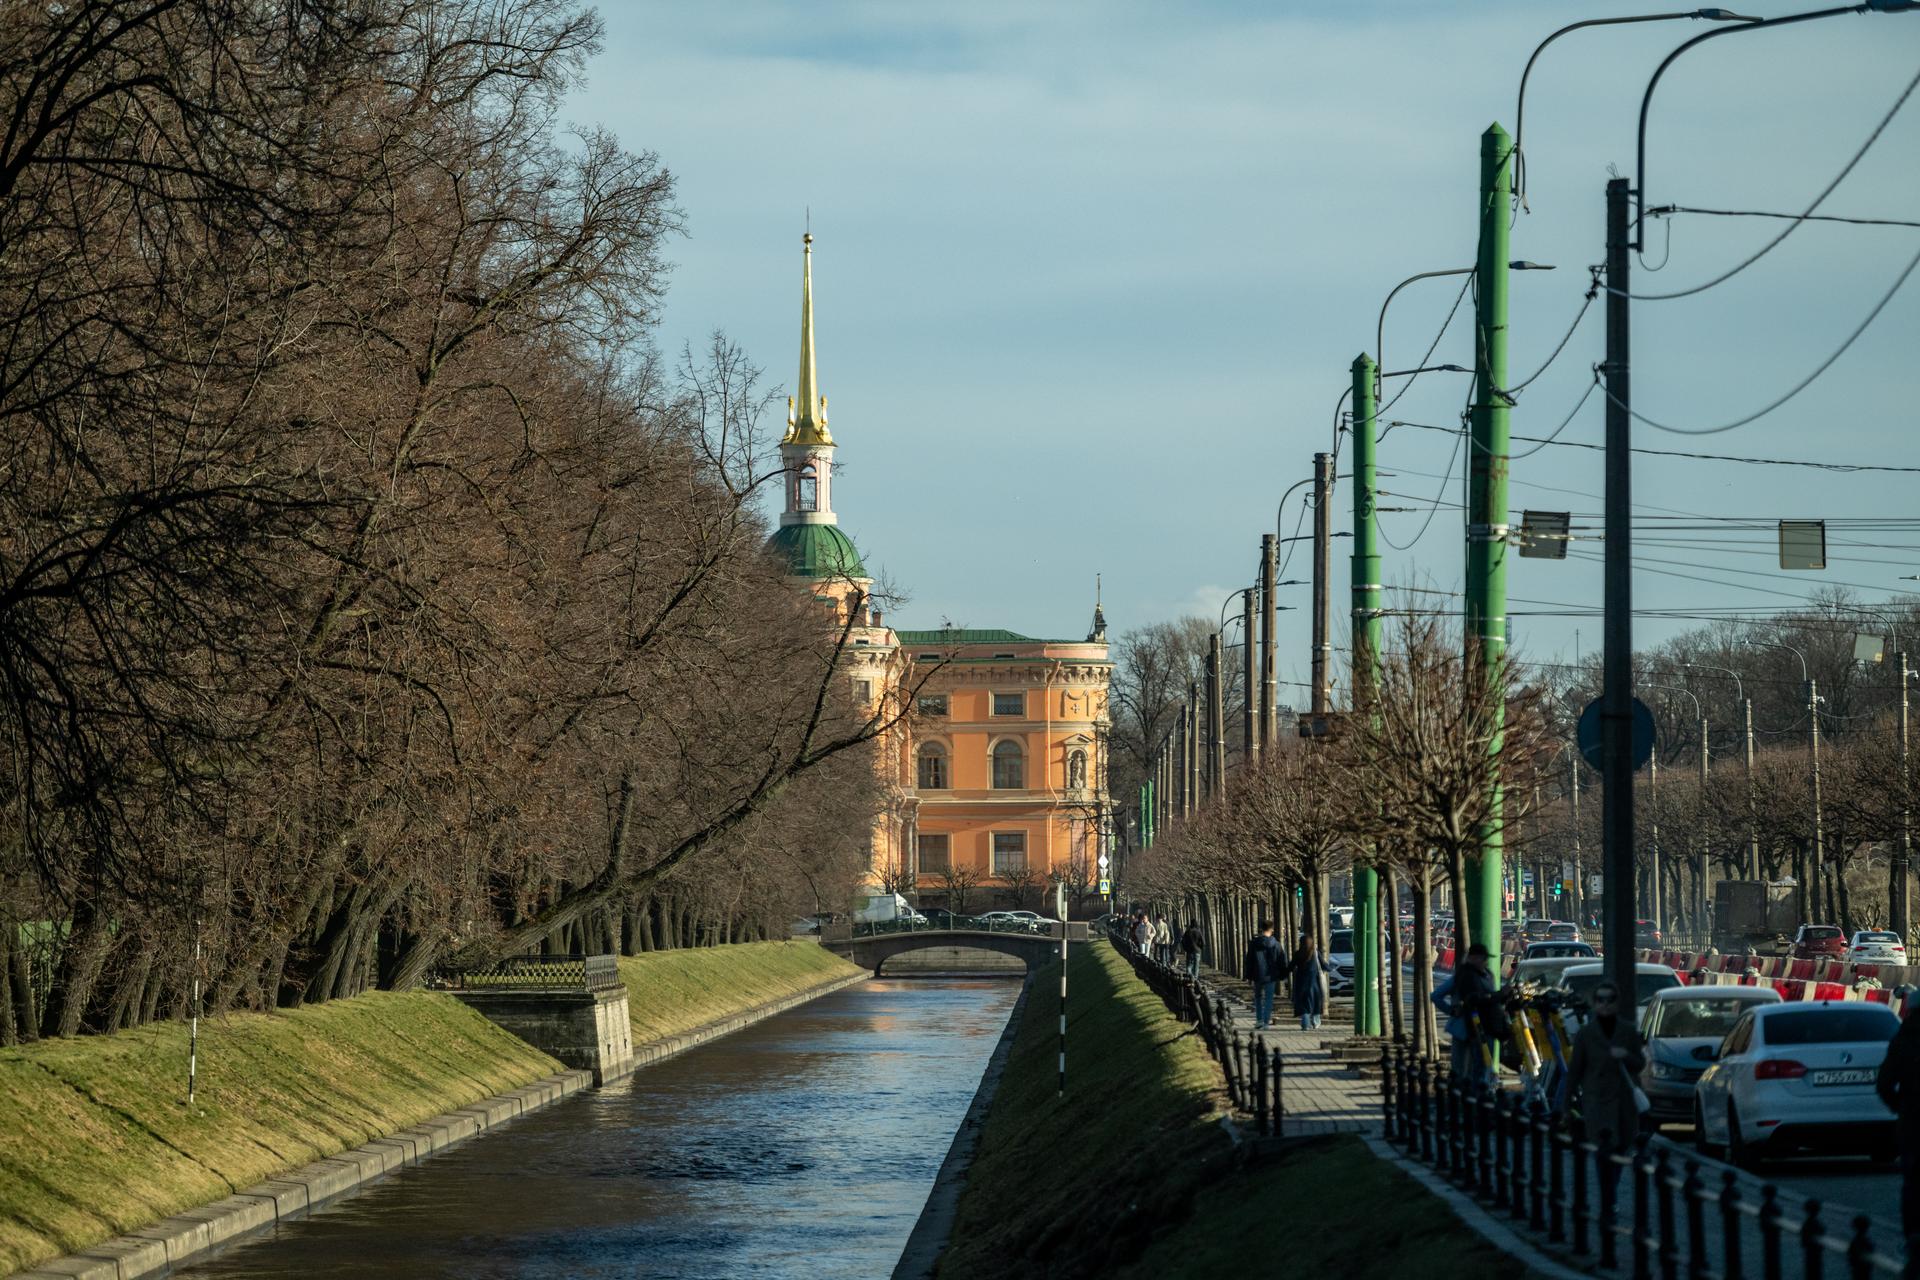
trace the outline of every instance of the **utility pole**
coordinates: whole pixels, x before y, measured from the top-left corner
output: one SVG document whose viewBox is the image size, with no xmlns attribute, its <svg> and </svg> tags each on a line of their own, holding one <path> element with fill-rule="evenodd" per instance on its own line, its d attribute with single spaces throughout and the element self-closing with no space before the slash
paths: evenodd
<svg viewBox="0 0 1920 1280">
<path fill-rule="evenodd" d="M 1261 642 L 1260 749 L 1264 752 L 1273 750 L 1277 745 L 1277 671 L 1276 623 L 1277 615 L 1276 589 L 1278 546 L 1277 535 L 1262 535 L 1261 591 L 1263 623 Z"/>
<path fill-rule="evenodd" d="M 1243 688 L 1243 768 L 1252 767 L 1259 759 L 1258 729 L 1257 725 L 1258 699 L 1256 686 L 1257 670 L 1255 590 L 1248 590 L 1243 595 L 1243 659 L 1242 666 Z"/>
<path fill-rule="evenodd" d="M 1695 930 L 1700 936 L 1702 950 L 1711 942 L 1707 925 L 1707 905 L 1711 898 L 1711 860 L 1706 837 L 1703 832 L 1695 837 L 1698 842 L 1696 877 L 1698 888 L 1698 899 L 1694 910 Z M 1699 804 L 1705 805 L 1708 792 L 1710 762 L 1707 719 L 1702 713 L 1698 726 L 1700 740 L 1699 765 Z"/>
<path fill-rule="evenodd" d="M 1909 765 L 1909 704 L 1908 685 L 1909 675 L 1907 654 L 1903 647 L 1895 653 L 1899 686 L 1899 708 L 1898 731 L 1900 782 L 1900 833 L 1891 861 L 1889 895 L 1889 925 L 1905 942 L 1910 924 L 1910 874 L 1912 849 L 1911 784 Z"/>
<path fill-rule="evenodd" d="M 1510 190 L 1513 158 L 1510 136 L 1496 123 L 1482 135 L 1480 158 L 1479 251 L 1476 269 L 1474 398 L 1470 416 L 1469 473 L 1465 585 L 1467 661 L 1481 664 L 1492 690 L 1502 689 L 1506 635 L 1507 474 L 1509 463 L 1509 398 L 1505 390 L 1507 367 Z M 1479 857 L 1467 866 L 1471 937 L 1499 955 L 1503 906 L 1503 796 L 1497 782 L 1489 799 L 1488 816 L 1478 832 Z M 1490 751 L 1497 755 L 1503 748 L 1503 708 L 1496 707 Z"/>
<path fill-rule="evenodd" d="M 1352 711 L 1355 716 L 1370 714 L 1377 682 L 1380 641 L 1381 572 L 1376 533 L 1376 364 L 1363 352 L 1351 365 L 1353 412 L 1353 547 L 1350 569 L 1352 660 Z M 1355 1035 L 1376 1037 L 1382 1033 L 1381 1007 L 1382 969 L 1377 869 L 1365 861 L 1372 850 L 1360 850 L 1352 867 L 1355 982 Z"/>
<path fill-rule="evenodd" d="M 1313 604 L 1311 672 L 1312 687 L 1311 708 L 1317 730 L 1330 711 L 1330 613 L 1329 591 L 1330 571 L 1331 507 L 1334 472 L 1332 454 L 1322 452 L 1314 454 L 1314 529 Z"/>
<path fill-rule="evenodd" d="M 1752 701 L 1742 693 L 1744 724 L 1744 768 L 1748 817 L 1748 877 L 1753 880 L 1761 880 L 1763 873 L 1760 851 L 1756 797 L 1753 772 L 1755 748 Z"/>
<path fill-rule="evenodd" d="M 1209 765 L 1209 797 L 1218 798 L 1223 793 L 1226 770 L 1222 691 L 1222 667 L 1223 655 L 1221 635 L 1215 631 L 1211 639 L 1207 663 L 1207 674 Z"/>
<path fill-rule="evenodd" d="M 1573 830 L 1573 851 L 1571 901 L 1570 906 L 1573 913 L 1573 919 L 1577 924 L 1584 919 L 1583 899 L 1585 874 L 1582 858 L 1582 842 L 1580 818 L 1580 762 L 1578 749 L 1569 752 L 1571 791 L 1571 807 Z"/>
<path fill-rule="evenodd" d="M 1823 907 L 1820 900 L 1824 878 L 1822 798 L 1817 682 L 1809 673 L 1806 683 L 1810 730 L 1810 751 L 1812 782 L 1813 824 L 1812 864 L 1809 877 L 1814 898 L 1811 919 L 1821 918 Z"/>
<path fill-rule="evenodd" d="M 1604 918 L 1602 934 L 1609 973 L 1623 995 L 1637 989 L 1633 944 L 1635 917 L 1632 668 L 1630 333 L 1629 304 L 1629 182 L 1615 177 L 1606 184 L 1606 298 L 1604 509 L 1602 742 Z"/>
<path fill-rule="evenodd" d="M 1652 812 L 1651 829 L 1651 850 L 1649 868 L 1648 895 L 1650 914 L 1656 928 L 1664 930 L 1661 873 L 1662 873 L 1658 794 L 1659 754 L 1657 745 L 1650 758 L 1650 795 Z"/>
</svg>

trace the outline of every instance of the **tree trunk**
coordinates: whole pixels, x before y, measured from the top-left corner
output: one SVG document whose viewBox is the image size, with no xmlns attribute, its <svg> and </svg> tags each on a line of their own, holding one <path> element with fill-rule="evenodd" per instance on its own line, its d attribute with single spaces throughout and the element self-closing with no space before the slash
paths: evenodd
<svg viewBox="0 0 1920 1280">
<path fill-rule="evenodd" d="M 1466 874 L 1464 850 L 1457 846 L 1448 850 L 1447 861 L 1448 885 L 1453 917 L 1456 958 L 1463 957 L 1473 942 L 1466 893 Z M 1489 950 L 1498 945 L 1497 937 Z"/>
<path fill-rule="evenodd" d="M 1391 1003 L 1391 1023 L 1393 1040 L 1404 1044 L 1407 1035 L 1403 1019 L 1402 965 L 1402 943 L 1399 932 L 1398 877 L 1390 863 L 1383 863 L 1381 870 L 1383 925 L 1382 934 L 1387 940 L 1386 953 L 1388 997 Z"/>
<path fill-rule="evenodd" d="M 111 945 L 107 922 L 87 900 L 75 905 L 68 943 L 55 970 L 54 981 L 44 1013 L 43 1034 L 63 1037 L 78 1034 Z"/>
<path fill-rule="evenodd" d="M 11 983 L 14 1017 L 21 1042 L 31 1042 L 39 1039 L 39 1020 L 32 978 L 31 956 L 28 946 L 16 945 L 12 948 L 6 980 Z"/>
<path fill-rule="evenodd" d="M 1436 1046 L 1429 1030 L 1428 1012 L 1431 1008 L 1429 997 L 1432 989 L 1431 872 L 1424 860 L 1418 870 L 1409 877 L 1413 912 L 1414 954 L 1413 995 L 1414 1049 L 1416 1054 L 1433 1058 Z"/>
</svg>

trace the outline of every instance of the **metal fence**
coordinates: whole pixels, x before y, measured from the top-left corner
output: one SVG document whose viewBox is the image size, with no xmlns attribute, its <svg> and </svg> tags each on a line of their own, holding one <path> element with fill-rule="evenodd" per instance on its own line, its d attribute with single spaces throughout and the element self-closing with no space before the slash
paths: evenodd
<svg viewBox="0 0 1920 1280">
<path fill-rule="evenodd" d="M 1604 1151 L 1583 1132 L 1579 1119 L 1548 1111 L 1512 1092 L 1475 1087 L 1447 1077 L 1446 1067 L 1412 1055 L 1403 1044 L 1383 1051 L 1382 1090 L 1387 1139 L 1499 1212 L 1602 1269 L 1620 1269 L 1623 1249 L 1634 1280 L 1680 1280 L 1782 1279 L 1791 1275 L 1820 1280 L 1830 1272 L 1860 1280 L 1901 1275 L 1904 1263 L 1877 1250 L 1869 1217 L 1829 1224 L 1820 1201 L 1792 1196 L 1775 1186 L 1701 1158 L 1673 1143 L 1643 1135 L 1625 1152 Z"/>
<path fill-rule="evenodd" d="M 438 975 L 442 985 L 461 990 L 585 991 L 598 992 L 619 989 L 622 985 L 616 957 L 609 955 L 588 955 L 571 954 L 509 957 L 489 965 L 459 970 L 444 970 Z"/>
<path fill-rule="evenodd" d="M 1138 976 L 1167 1006 L 1177 1021 L 1194 1025 L 1210 1056 L 1221 1065 L 1231 1103 L 1236 1110 L 1252 1118 L 1255 1132 L 1262 1137 L 1283 1137 L 1283 1063 L 1279 1049 L 1269 1049 L 1258 1034 L 1238 1028 L 1232 1009 L 1184 970 L 1144 956 L 1115 929 L 1109 932 L 1115 945 L 1128 959 Z"/>
</svg>

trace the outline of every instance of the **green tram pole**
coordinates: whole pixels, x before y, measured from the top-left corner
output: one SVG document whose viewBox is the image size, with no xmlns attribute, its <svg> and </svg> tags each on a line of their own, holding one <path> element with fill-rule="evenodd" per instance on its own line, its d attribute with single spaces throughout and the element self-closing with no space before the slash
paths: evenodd
<svg viewBox="0 0 1920 1280">
<path fill-rule="evenodd" d="M 1357 715 L 1367 711 L 1377 681 L 1380 646 L 1381 563 L 1377 540 L 1376 509 L 1376 366 L 1372 358 L 1363 353 L 1352 362 L 1353 516 L 1353 548 L 1351 560 L 1352 711 Z M 1357 858 L 1352 871 L 1355 1036 L 1380 1036 L 1383 1029 L 1380 912 L 1377 869 Z"/>
<path fill-rule="evenodd" d="M 1465 578 L 1466 632 L 1465 660 L 1482 664 L 1494 688 L 1499 688 L 1506 643 L 1506 558 L 1508 525 L 1509 403 L 1504 390 L 1507 375 L 1509 226 L 1513 150 L 1508 133 L 1495 123 L 1481 135 L 1479 233 L 1476 280 L 1474 387 L 1469 436 L 1469 478 Z M 1491 969 L 1498 981 L 1503 909 L 1503 795 L 1495 782 L 1486 820 L 1478 833 L 1479 856 L 1467 865 L 1467 910 L 1472 941 L 1484 942 L 1496 959 Z M 1497 754 L 1504 743 L 1498 718 L 1489 750 Z"/>
</svg>

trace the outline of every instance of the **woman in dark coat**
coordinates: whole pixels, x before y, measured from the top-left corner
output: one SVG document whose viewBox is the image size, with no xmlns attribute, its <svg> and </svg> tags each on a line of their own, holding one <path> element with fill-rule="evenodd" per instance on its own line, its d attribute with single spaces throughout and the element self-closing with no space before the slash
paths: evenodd
<svg viewBox="0 0 1920 1280">
<path fill-rule="evenodd" d="M 1574 1037 L 1569 1072 L 1569 1101 L 1581 1114 L 1587 1138 L 1596 1144 L 1603 1207 L 1611 1211 L 1621 1166 L 1608 1157 L 1629 1151 L 1640 1129 L 1640 1114 L 1635 1098 L 1638 1076 L 1646 1064 L 1643 1045 L 1632 1010 L 1622 1012 L 1618 986 L 1605 980 L 1592 990 L 1591 1015 Z"/>
<path fill-rule="evenodd" d="M 1313 936 L 1309 934 L 1302 938 L 1293 958 L 1290 996 L 1293 1007 L 1300 1020 L 1302 1029 L 1312 1029 L 1319 1026 L 1324 1009 L 1323 970 L 1316 951 Z"/>
</svg>

